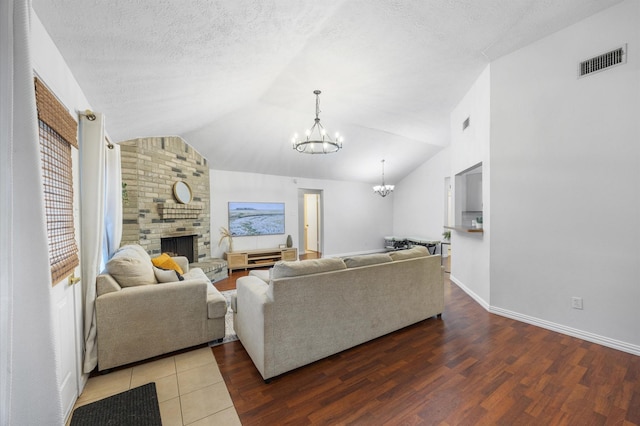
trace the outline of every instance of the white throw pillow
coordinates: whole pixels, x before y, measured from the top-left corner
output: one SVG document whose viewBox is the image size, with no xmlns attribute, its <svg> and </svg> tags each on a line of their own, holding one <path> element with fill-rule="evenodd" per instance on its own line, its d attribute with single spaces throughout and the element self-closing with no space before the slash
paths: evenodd
<svg viewBox="0 0 640 426">
<path fill-rule="evenodd" d="M 106 268 L 107 272 L 116 280 L 121 287 L 127 287 L 152 284 L 157 283 L 152 264 L 148 255 L 144 256 L 140 251 L 141 247 L 139 249 L 134 246 L 124 246 L 115 253 L 107 263 Z"/>
<path fill-rule="evenodd" d="M 176 271 L 172 269 L 162 269 L 154 266 L 153 268 L 156 279 L 160 283 L 167 283 L 181 281 L 185 279 Z"/>
</svg>

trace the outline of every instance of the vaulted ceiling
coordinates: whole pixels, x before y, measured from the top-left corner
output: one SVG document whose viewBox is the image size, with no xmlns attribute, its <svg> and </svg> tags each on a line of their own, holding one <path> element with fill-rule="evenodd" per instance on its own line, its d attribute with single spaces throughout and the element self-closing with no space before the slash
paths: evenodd
<svg viewBox="0 0 640 426">
<path fill-rule="evenodd" d="M 394 184 L 450 143 L 449 114 L 489 62 L 621 1 L 617 0 L 270 0 L 135 0 L 33 0 L 34 10 L 62 54 L 93 107 L 107 116 L 107 132 L 114 141 L 149 136 L 179 135 L 208 159 L 211 168 L 290 176 L 380 183 L 380 160 L 385 159 L 386 182 Z M 315 89 L 322 90 L 320 119 L 331 133 L 338 131 L 345 136 L 344 149 L 331 155 L 304 155 L 291 149 L 290 138 L 312 126 L 315 115 Z"/>
</svg>

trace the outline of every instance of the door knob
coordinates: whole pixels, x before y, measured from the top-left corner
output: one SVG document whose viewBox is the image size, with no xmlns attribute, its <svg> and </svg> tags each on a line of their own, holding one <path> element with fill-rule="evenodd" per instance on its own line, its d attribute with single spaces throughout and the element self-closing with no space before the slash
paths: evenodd
<svg viewBox="0 0 640 426">
<path fill-rule="evenodd" d="M 79 282 L 81 279 L 80 277 L 76 277 L 74 272 L 69 276 L 68 281 L 69 286 L 71 286 Z"/>
</svg>

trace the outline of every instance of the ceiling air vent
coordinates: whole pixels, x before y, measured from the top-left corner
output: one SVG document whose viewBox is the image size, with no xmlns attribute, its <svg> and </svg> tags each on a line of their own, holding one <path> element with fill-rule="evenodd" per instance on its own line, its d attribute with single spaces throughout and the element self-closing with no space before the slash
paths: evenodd
<svg viewBox="0 0 640 426">
<path fill-rule="evenodd" d="M 579 77 L 583 77 L 612 67 L 618 65 L 626 63 L 626 58 L 627 44 L 623 46 L 608 52 L 589 59 L 584 61 L 579 64 Z"/>
</svg>

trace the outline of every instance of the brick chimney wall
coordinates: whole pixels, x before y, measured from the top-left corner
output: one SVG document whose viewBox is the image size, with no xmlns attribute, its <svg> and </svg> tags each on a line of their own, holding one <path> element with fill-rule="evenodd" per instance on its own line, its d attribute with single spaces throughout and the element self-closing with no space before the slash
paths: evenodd
<svg viewBox="0 0 640 426">
<path fill-rule="evenodd" d="M 122 182 L 127 185 L 123 190 L 123 231 L 122 244 L 140 244 L 151 256 L 161 254 L 161 238 L 177 236 L 196 235 L 195 256 L 196 262 L 210 257 L 210 198 L 209 171 L 206 158 L 203 157 L 180 137 L 150 137 L 120 142 L 122 163 Z M 173 184 L 178 181 L 185 181 L 191 188 L 194 199 L 188 204 L 182 204 L 176 201 L 173 192 Z"/>
</svg>

